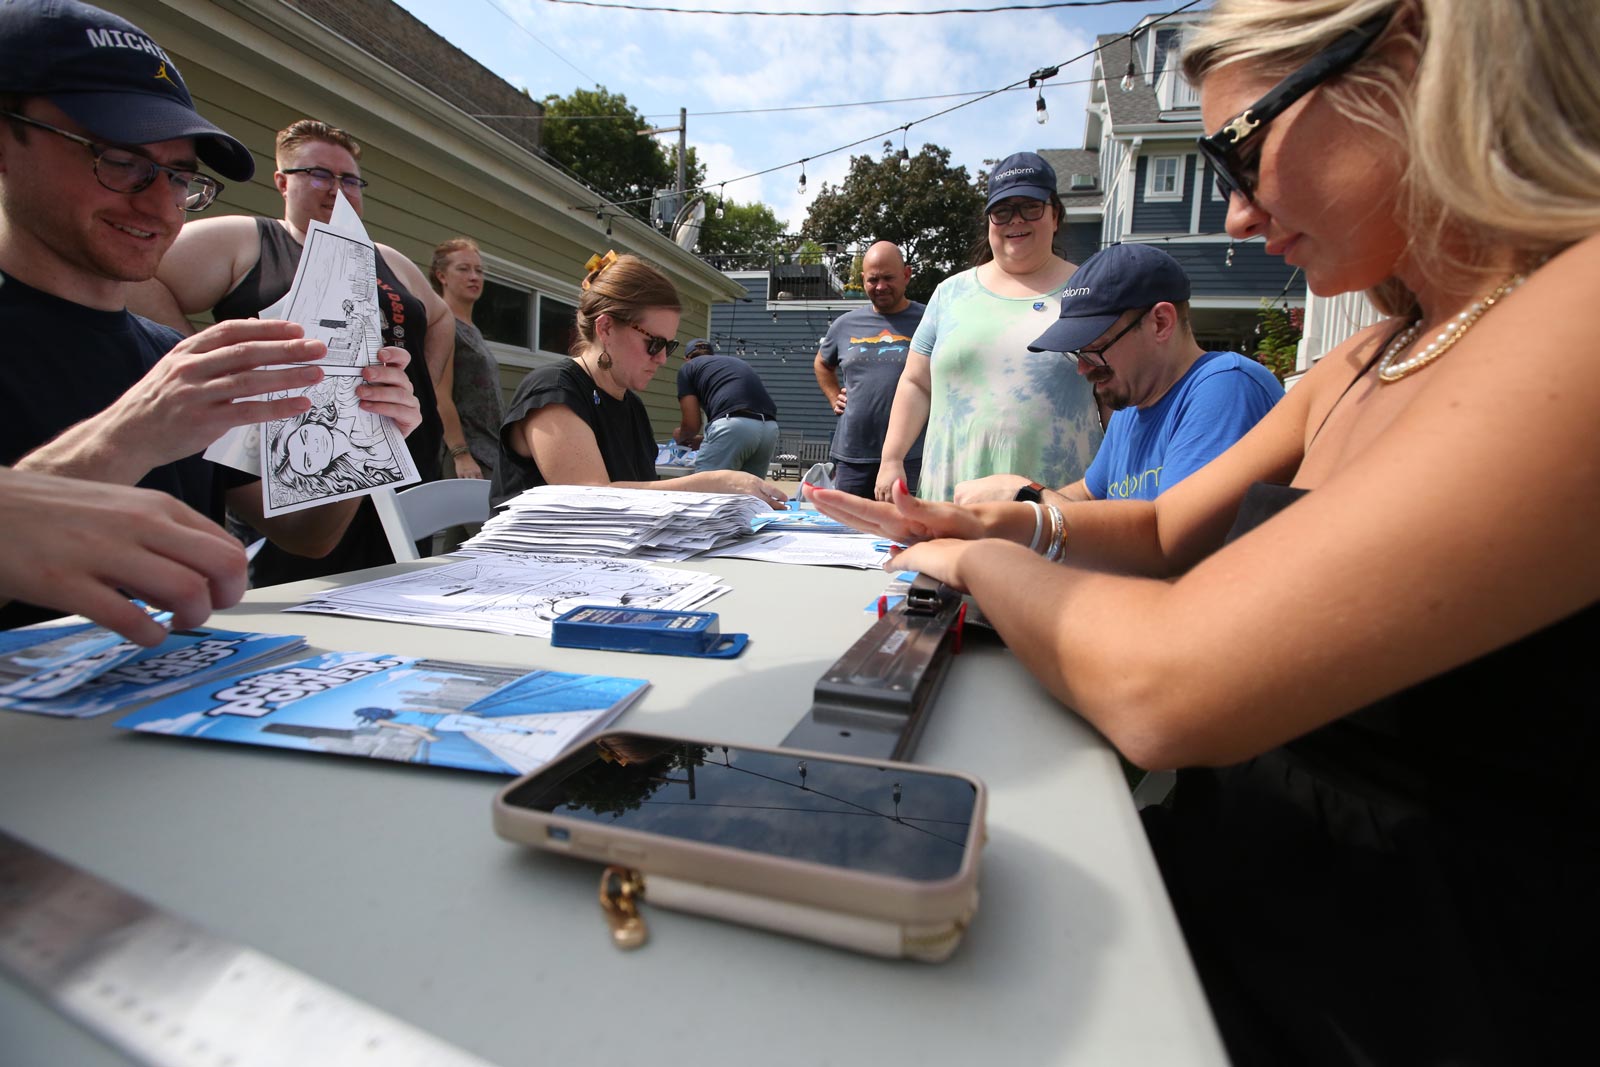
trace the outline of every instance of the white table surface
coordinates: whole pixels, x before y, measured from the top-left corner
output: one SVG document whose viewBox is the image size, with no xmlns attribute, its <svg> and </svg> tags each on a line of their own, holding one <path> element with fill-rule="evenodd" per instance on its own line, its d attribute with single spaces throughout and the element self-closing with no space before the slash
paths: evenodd
<svg viewBox="0 0 1600 1067">
<path fill-rule="evenodd" d="M 955 957 L 941 965 L 885 961 L 689 915 L 650 909 L 651 944 L 629 955 L 613 949 L 595 901 L 598 866 L 504 843 L 490 829 L 490 799 L 506 780 L 494 776 L 115 731 L 115 715 L 64 721 L 0 711 L 0 827 L 228 937 L 258 949 L 497 1064 L 631 1064 L 668 1055 L 698 1064 L 1224 1064 L 1226 1060 L 1113 753 L 1087 725 L 1055 703 L 998 643 L 970 640 L 945 681 L 915 759 L 976 774 L 991 788 L 979 914 Z M 307 633 L 313 650 L 366 650 L 646 677 L 654 684 L 620 726 L 749 744 L 777 744 L 809 706 L 813 682 L 872 621 L 863 609 L 885 587 L 885 574 L 724 559 L 676 565 L 723 574 L 735 590 L 712 604 L 727 631 L 753 634 L 741 658 L 719 661 L 554 649 L 543 640 L 278 612 L 327 580 L 258 590 L 212 623 L 232 628 Z M 128 1061 L 0 975 L 0 1065 L 121 1065 Z"/>
</svg>

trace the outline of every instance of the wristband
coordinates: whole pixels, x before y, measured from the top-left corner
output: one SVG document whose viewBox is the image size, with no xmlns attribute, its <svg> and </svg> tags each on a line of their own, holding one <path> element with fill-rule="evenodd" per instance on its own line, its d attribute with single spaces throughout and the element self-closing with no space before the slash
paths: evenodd
<svg viewBox="0 0 1600 1067">
<path fill-rule="evenodd" d="M 468 446 L 462 445 L 453 447 L 449 450 L 449 454 L 452 459 L 457 458 L 469 452 Z"/>
<path fill-rule="evenodd" d="M 1043 522 L 1044 510 L 1038 502 L 1028 501 L 1034 512 L 1035 524 L 1033 536 L 1028 546 L 1031 552 L 1038 552 L 1043 529 Z"/>
<path fill-rule="evenodd" d="M 1045 487 L 1038 482 L 1030 481 L 1024 486 L 1018 489 L 1013 499 L 1020 502 L 1029 502 L 1037 504 L 1041 502 Z"/>
</svg>

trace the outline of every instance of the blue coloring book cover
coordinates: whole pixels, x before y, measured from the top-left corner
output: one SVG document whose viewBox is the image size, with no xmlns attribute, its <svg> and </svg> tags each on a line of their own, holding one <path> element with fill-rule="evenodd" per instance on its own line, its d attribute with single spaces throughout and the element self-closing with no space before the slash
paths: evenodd
<svg viewBox="0 0 1600 1067">
<path fill-rule="evenodd" d="M 90 717 L 173 693 L 205 679 L 234 673 L 267 657 L 298 651 L 305 644 L 304 637 L 223 630 L 203 627 L 173 632 L 156 648 L 144 648 L 94 624 L 69 625 L 11 632 L 10 636 L 37 634 L 33 645 L 0 649 L 0 678 L 12 678 L 12 683 L 0 689 L 0 708 L 61 717 Z"/>
<path fill-rule="evenodd" d="M 139 710 L 115 724 L 133 730 L 457 768 L 507 775 L 521 774 L 543 765 L 570 745 L 603 728 L 643 693 L 649 683 L 640 679 L 516 669 L 362 652 L 328 653 L 194 688 Z"/>
</svg>

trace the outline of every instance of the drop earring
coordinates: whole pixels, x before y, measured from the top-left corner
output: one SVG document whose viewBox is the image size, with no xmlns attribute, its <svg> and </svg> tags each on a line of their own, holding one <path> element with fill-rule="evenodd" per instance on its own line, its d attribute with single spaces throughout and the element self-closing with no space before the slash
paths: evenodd
<svg viewBox="0 0 1600 1067">
<path fill-rule="evenodd" d="M 614 361 L 603 344 L 601 353 L 597 360 L 597 366 L 602 370 L 609 370 L 614 366 Z"/>
</svg>

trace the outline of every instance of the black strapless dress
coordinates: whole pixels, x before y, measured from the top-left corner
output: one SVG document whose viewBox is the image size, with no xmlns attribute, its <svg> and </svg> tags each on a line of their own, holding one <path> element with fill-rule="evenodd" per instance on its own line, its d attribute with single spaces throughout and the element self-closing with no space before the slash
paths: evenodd
<svg viewBox="0 0 1600 1067">
<path fill-rule="evenodd" d="M 1570 1062 L 1597 1044 L 1589 1018 L 1600 996 L 1600 803 L 1594 778 L 1600 728 L 1593 684 L 1577 669 L 1582 658 L 1600 651 L 1600 604 L 1591 606 L 1520 641 L 1405 690 L 1237 766 L 1182 771 L 1170 806 L 1145 811 L 1145 823 L 1205 988 L 1235 1064 L 1523 1064 Z M 1306 491 L 1261 483 L 1248 492 L 1230 540 L 1275 515 Z"/>
</svg>

